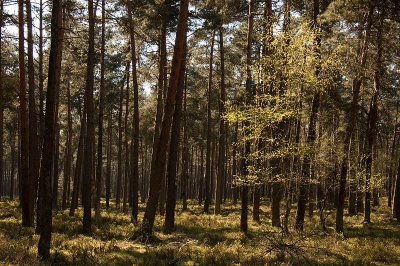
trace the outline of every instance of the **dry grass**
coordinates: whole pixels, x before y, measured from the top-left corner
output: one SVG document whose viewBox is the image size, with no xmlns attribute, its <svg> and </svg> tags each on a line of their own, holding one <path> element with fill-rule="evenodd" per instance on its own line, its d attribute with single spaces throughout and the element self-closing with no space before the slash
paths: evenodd
<svg viewBox="0 0 400 266">
<path fill-rule="evenodd" d="M 190 211 L 182 213 L 179 205 L 176 217 L 176 231 L 169 235 L 162 234 L 163 218 L 158 216 L 155 223 L 155 235 L 159 241 L 151 244 L 144 244 L 130 240 L 136 229 L 130 222 L 129 214 L 124 214 L 110 207 L 110 210 L 102 209 L 102 222 L 100 227 L 93 226 L 93 233 L 90 237 L 81 234 L 82 209 L 78 209 L 75 217 L 68 217 L 68 211 L 60 211 L 53 216 L 52 256 L 51 265 L 256 265 L 400 265 L 400 225 L 391 217 L 389 208 L 382 206 L 373 210 L 372 219 L 373 223 L 366 225 L 361 224 L 362 216 L 345 217 L 346 230 L 345 236 L 334 233 L 334 218 L 332 214 L 327 221 L 329 231 L 327 235 L 320 231 L 318 217 L 307 218 L 304 232 L 291 231 L 290 235 L 285 235 L 278 229 L 270 227 L 269 210 L 265 201 L 261 223 L 252 222 L 249 215 L 249 234 L 245 235 L 239 231 L 240 207 L 225 203 L 221 216 L 202 214 L 202 208 L 193 203 L 189 205 Z M 16 201 L 1 201 L 0 206 L 0 265 L 44 265 L 36 258 L 36 246 L 39 238 L 32 228 L 24 228 L 20 225 L 21 214 Z"/>
</svg>

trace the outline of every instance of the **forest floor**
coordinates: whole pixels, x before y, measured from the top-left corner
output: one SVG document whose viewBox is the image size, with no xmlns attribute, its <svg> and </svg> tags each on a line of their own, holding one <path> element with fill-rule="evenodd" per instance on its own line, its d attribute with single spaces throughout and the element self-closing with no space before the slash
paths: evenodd
<svg viewBox="0 0 400 266">
<path fill-rule="evenodd" d="M 345 235 L 334 233 L 334 211 L 327 211 L 328 216 L 327 220 L 328 234 L 322 233 L 317 213 L 311 218 L 307 217 L 304 231 L 300 233 L 292 230 L 286 235 L 271 226 L 267 202 L 263 202 L 261 223 L 253 222 L 249 213 L 249 233 L 245 235 L 239 231 L 240 205 L 223 204 L 222 215 L 215 216 L 202 213 L 202 208 L 192 202 L 187 212 L 180 212 L 181 205 L 177 205 L 176 222 L 176 231 L 170 235 L 162 234 L 163 219 L 158 215 L 154 230 L 157 241 L 148 245 L 130 239 L 137 229 L 130 222 L 130 216 L 115 209 L 114 205 L 107 211 L 104 206 L 101 214 L 102 218 L 100 227 L 93 226 L 93 232 L 91 236 L 82 235 L 82 208 L 78 209 L 75 217 L 70 217 L 67 210 L 54 213 L 51 258 L 49 265 L 154 265 L 158 266 L 171 265 L 400 265 L 400 224 L 391 217 L 390 210 L 383 201 L 381 207 L 373 208 L 371 224 L 361 224 L 363 215 L 345 217 Z M 33 228 L 22 228 L 21 223 L 21 211 L 17 201 L 4 200 L 0 202 L 0 265 L 44 265 L 37 258 L 37 245 L 39 236 L 35 234 Z M 144 205 L 141 205 L 139 218 L 143 217 Z M 293 220 L 295 210 L 293 208 L 291 216 Z"/>
</svg>

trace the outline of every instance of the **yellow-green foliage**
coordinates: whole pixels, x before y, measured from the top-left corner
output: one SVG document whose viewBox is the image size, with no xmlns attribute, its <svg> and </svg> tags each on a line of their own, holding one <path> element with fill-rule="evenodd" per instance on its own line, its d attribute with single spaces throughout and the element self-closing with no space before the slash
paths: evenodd
<svg viewBox="0 0 400 266">
<path fill-rule="evenodd" d="M 54 214 L 53 223 L 54 227 L 52 240 L 51 265 L 202 265 L 400 265 L 400 232 L 397 222 L 390 218 L 390 210 L 384 205 L 372 211 L 372 224 L 366 225 L 361 224 L 362 216 L 345 216 L 345 236 L 334 233 L 334 212 L 329 210 L 330 214 L 327 220 L 328 234 L 323 234 L 320 229 L 318 216 L 307 218 L 304 232 L 299 233 L 292 230 L 288 236 L 270 225 L 270 215 L 269 202 L 264 200 L 261 207 L 262 213 L 260 223 L 249 221 L 249 232 L 247 236 L 239 231 L 240 212 L 239 205 L 235 206 L 230 203 L 223 205 L 222 214 L 217 216 L 202 213 L 202 208 L 194 202 L 190 202 L 188 212 L 179 211 L 181 206 L 177 205 L 176 224 L 176 231 L 169 235 L 162 233 L 163 217 L 157 217 L 155 230 L 156 242 L 143 244 L 131 239 L 136 229 L 130 222 L 129 215 L 111 208 L 107 211 L 103 208 L 101 213 L 102 219 L 100 228 L 93 226 L 92 236 L 81 235 L 82 210 L 78 209 L 75 217 L 69 217 L 67 211 Z M 23 228 L 20 221 L 21 217 L 17 202 L 3 201 L 0 204 L 0 257 L 1 265 L 44 265 L 37 258 L 37 244 L 40 237 L 34 233 L 34 228 Z"/>
</svg>

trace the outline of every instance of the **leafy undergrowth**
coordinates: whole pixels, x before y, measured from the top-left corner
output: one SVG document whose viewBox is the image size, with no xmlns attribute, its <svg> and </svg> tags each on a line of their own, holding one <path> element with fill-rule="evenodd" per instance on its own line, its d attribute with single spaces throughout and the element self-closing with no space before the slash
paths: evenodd
<svg viewBox="0 0 400 266">
<path fill-rule="evenodd" d="M 382 206 L 373 210 L 371 224 L 361 224 L 362 215 L 345 217 L 345 234 L 335 234 L 334 229 L 334 218 L 332 214 L 327 218 L 328 234 L 323 234 L 319 227 L 318 217 L 307 218 L 304 231 L 299 233 L 291 230 L 290 234 L 284 234 L 278 229 L 271 227 L 268 207 L 262 207 L 261 223 L 252 222 L 249 215 L 249 233 L 245 235 L 239 231 L 240 208 L 229 203 L 223 206 L 222 214 L 217 216 L 202 213 L 202 208 L 193 203 L 189 205 L 189 211 L 182 213 L 179 205 L 176 217 L 176 231 L 170 235 L 162 234 L 163 219 L 158 216 L 155 223 L 155 232 L 156 242 L 143 244 L 131 239 L 137 229 L 130 222 L 130 216 L 112 208 L 107 211 L 103 205 L 101 227 L 93 226 L 92 236 L 81 235 L 82 208 L 77 209 L 75 217 L 70 217 L 67 210 L 54 213 L 51 258 L 49 265 L 221 265 L 400 265 L 400 225 L 391 217 L 389 208 Z M 22 228 L 21 223 L 21 214 L 17 201 L 0 201 L 0 265 L 44 265 L 36 257 L 39 236 L 35 234 L 33 228 Z M 143 205 L 141 211 L 139 218 L 143 215 Z M 268 202 L 264 202 L 264 206 L 268 206 Z"/>
</svg>

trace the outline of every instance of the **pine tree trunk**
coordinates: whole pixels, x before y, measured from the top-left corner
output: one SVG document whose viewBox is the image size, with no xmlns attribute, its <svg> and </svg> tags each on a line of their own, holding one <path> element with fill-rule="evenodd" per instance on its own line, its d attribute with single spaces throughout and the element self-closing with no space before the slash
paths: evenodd
<svg viewBox="0 0 400 266">
<path fill-rule="evenodd" d="M 126 80 L 127 84 L 126 89 L 125 110 L 124 125 L 124 141 L 125 157 L 124 178 L 124 183 L 123 204 L 123 212 L 126 212 L 127 210 L 128 188 L 129 186 L 129 155 L 128 134 L 128 119 L 129 111 L 128 113 L 129 105 L 129 101 L 130 79 L 130 71 L 127 71 L 127 75 Z"/>
<path fill-rule="evenodd" d="M 33 25 L 30 0 L 26 0 L 27 25 L 28 37 L 27 35 L 28 47 L 28 74 L 29 96 L 29 178 L 33 185 L 35 190 L 33 195 L 31 195 L 31 208 L 34 209 L 34 202 L 36 198 L 37 194 L 38 183 L 39 169 L 39 160 L 40 158 L 38 150 L 37 122 L 35 98 L 35 80 L 33 50 L 34 50 L 33 43 Z M 32 219 L 34 218 L 32 215 Z"/>
<path fill-rule="evenodd" d="M 393 132 L 393 138 L 391 150 L 390 166 L 389 170 L 389 174 L 388 201 L 388 207 L 392 207 L 393 192 L 394 184 L 396 179 L 395 162 L 396 147 L 397 133 L 398 115 L 399 111 L 399 107 L 400 101 L 397 101 L 396 106 L 395 126 Z"/>
<path fill-rule="evenodd" d="M 143 241 L 147 241 L 151 237 L 154 223 L 159 195 L 161 188 L 161 183 L 162 177 L 165 173 L 166 158 L 167 152 L 167 145 L 170 139 L 170 132 L 179 78 L 181 62 L 184 55 L 184 44 L 186 39 L 188 11 L 188 0 L 181 0 L 175 44 L 172 62 L 171 72 L 167 96 L 164 109 L 164 113 L 156 154 L 156 166 L 150 176 L 150 189 L 149 196 L 140 232 Z"/>
<path fill-rule="evenodd" d="M 169 234 L 174 230 L 175 218 L 176 194 L 177 165 L 178 155 L 179 142 L 181 133 L 181 126 L 180 124 L 182 116 L 182 102 L 183 98 L 184 78 L 186 67 L 186 42 L 185 47 L 183 60 L 180 71 L 179 78 L 179 82 L 177 90 L 176 99 L 171 132 L 170 147 L 168 157 L 167 173 L 166 177 L 167 183 L 167 192 L 166 211 L 164 227 L 164 233 Z"/>
<path fill-rule="evenodd" d="M 10 134 L 10 138 L 11 138 L 10 142 L 11 150 L 11 164 L 10 179 L 11 177 L 10 184 L 10 199 L 11 201 L 14 200 L 15 182 L 15 134 Z M 11 131 L 11 133 L 15 133 L 15 131 Z"/>
<path fill-rule="evenodd" d="M 127 9 L 129 22 L 130 34 L 131 52 L 132 70 L 133 92 L 133 107 L 134 111 L 133 118 L 133 133 L 132 139 L 133 143 L 131 159 L 131 170 L 130 189 L 132 196 L 132 209 L 131 220 L 133 223 L 137 223 L 138 207 L 139 175 L 139 94 L 139 90 L 137 76 L 137 68 L 136 49 L 133 19 L 132 18 L 132 13 L 129 0 L 127 2 Z"/>
<path fill-rule="evenodd" d="M 206 154 L 206 159 L 205 182 L 205 193 L 204 212 L 209 214 L 209 208 L 211 201 L 211 193 L 210 189 L 211 181 L 211 159 L 212 155 L 211 146 L 211 140 L 212 136 L 211 129 L 212 125 L 211 110 L 211 99 L 212 79 L 213 69 L 212 71 L 213 61 L 214 42 L 215 36 L 215 31 L 214 29 L 211 39 L 210 55 L 209 68 L 208 85 L 207 94 L 207 131 Z"/>
<path fill-rule="evenodd" d="M 353 81 L 353 94 L 351 106 L 348 123 L 347 124 L 343 148 L 344 154 L 341 160 L 340 180 L 338 202 L 337 210 L 336 215 L 336 232 L 343 232 L 344 228 L 343 219 L 343 215 L 344 205 L 346 190 L 346 186 L 348 167 L 348 152 L 351 139 L 355 126 L 360 91 L 363 78 L 362 78 L 360 73 Z M 364 69 L 366 64 L 366 60 L 372 21 L 372 16 L 374 7 L 371 4 L 367 16 L 367 21 L 364 40 L 361 48 L 361 52 L 360 69 Z"/>
<path fill-rule="evenodd" d="M 112 142 L 112 112 L 110 111 L 109 113 L 107 131 L 108 131 L 107 144 L 107 154 L 106 173 L 106 179 L 105 183 L 106 189 L 106 206 L 107 210 L 109 207 L 109 203 L 111 195 L 111 162 Z"/>
<path fill-rule="evenodd" d="M 94 142 L 94 102 L 93 98 L 94 76 L 94 61 L 95 57 L 94 44 L 94 25 L 95 27 L 93 1 L 88 0 L 89 26 L 88 60 L 87 62 L 85 91 L 87 99 L 87 108 L 86 119 L 87 131 L 86 133 L 83 166 L 82 201 L 84 209 L 83 222 L 83 232 L 88 235 L 91 231 L 91 212 L 92 190 L 93 161 L 94 156 L 93 152 Z"/>
<path fill-rule="evenodd" d="M 79 141 L 78 146 L 77 156 L 76 160 L 74 178 L 73 185 L 73 189 L 71 202 L 69 216 L 74 216 L 75 210 L 77 208 L 78 204 L 78 200 L 80 188 L 82 173 L 84 146 L 86 131 L 86 104 L 84 103 L 83 109 L 83 113 L 81 119 L 81 124 Z M 84 97 L 84 102 L 86 102 L 86 97 Z"/>
<path fill-rule="evenodd" d="M 252 96 L 253 92 L 252 85 L 252 77 L 251 73 L 252 59 L 251 60 L 252 55 L 253 33 L 255 1 L 254 0 L 250 0 L 249 5 L 248 21 L 247 42 L 246 68 L 246 91 L 245 100 L 246 104 L 250 104 L 252 101 Z M 248 227 L 248 185 L 243 183 L 242 188 L 242 202 L 241 217 L 240 226 L 241 232 L 247 233 Z M 251 148 L 250 140 L 246 140 L 244 150 L 244 159 L 241 166 L 241 174 L 246 180 L 248 173 L 248 158 L 251 152 L 250 148 Z M 245 120 L 245 128 L 248 128 L 249 122 Z M 247 135 L 248 131 L 243 134 Z"/>
<path fill-rule="evenodd" d="M 4 183 L 3 185 L 2 179 L 4 170 L 3 169 L 3 144 L 4 134 L 3 117 L 4 119 L 3 110 L 3 79 L 2 74 L 3 68 L 2 55 L 0 52 L 0 200 L 3 195 Z M 0 51 L 2 51 L 2 36 L 3 16 L 3 7 L 4 3 L 2 0 L 0 3 Z M 10 193 L 10 197 L 11 199 L 11 195 Z"/>
<path fill-rule="evenodd" d="M 152 172 L 156 166 L 156 162 L 155 161 L 158 143 L 160 132 L 163 113 L 163 108 L 164 104 L 163 97 L 166 90 L 166 80 L 167 54 L 166 39 L 167 31 L 166 24 L 164 21 L 161 27 L 159 46 L 159 71 L 158 75 L 157 98 L 157 105 L 155 121 L 155 125 L 153 139 L 152 153 L 151 168 Z M 165 182 L 161 183 L 164 184 Z"/>
<path fill-rule="evenodd" d="M 23 9 L 24 1 L 20 0 L 18 2 L 19 33 L 19 80 L 20 116 L 20 152 L 21 194 L 22 218 L 22 225 L 28 227 L 33 226 L 33 218 L 34 212 L 33 207 L 33 196 L 34 192 L 33 183 L 30 178 L 29 173 L 29 151 L 28 147 L 29 143 L 28 126 L 26 91 L 25 67 L 24 30 L 24 14 Z"/>
<path fill-rule="evenodd" d="M 296 215 L 295 229 L 299 230 L 303 230 L 304 220 L 307 198 L 307 190 L 309 185 L 309 181 L 314 171 L 312 162 L 313 154 L 305 154 L 303 161 L 302 174 L 300 182 L 299 190 L 298 203 Z M 320 103 L 320 97 L 321 97 L 319 89 L 317 88 L 314 94 L 312 104 L 311 114 L 309 120 L 309 124 L 307 140 L 307 144 L 312 152 L 316 139 L 316 126 Z M 320 7 L 319 0 L 313 0 L 313 26 L 315 27 L 316 35 L 315 46 L 316 53 L 318 58 L 320 58 L 320 52 L 321 40 L 318 31 L 319 27 L 317 23 L 317 18 L 319 14 L 319 9 Z M 315 75 L 318 79 L 321 67 L 318 65 L 315 71 Z"/>
<path fill-rule="evenodd" d="M 119 209 L 120 207 L 121 196 L 122 182 L 122 141 L 123 136 L 122 131 L 123 133 L 122 124 L 123 102 L 123 92 L 126 76 L 124 76 L 124 81 L 122 86 L 121 86 L 119 102 L 118 121 L 118 149 L 117 162 L 116 193 L 116 208 Z M 130 62 L 128 62 L 126 68 L 126 75 L 128 75 Z"/>
<path fill-rule="evenodd" d="M 220 214 L 221 209 L 220 205 L 222 201 L 223 194 L 224 188 L 223 190 L 224 185 L 225 169 L 225 122 L 223 118 L 225 107 L 226 96 L 225 87 L 225 67 L 223 33 L 223 28 L 221 24 L 219 31 L 220 58 L 220 63 L 221 79 L 220 90 L 219 113 L 220 118 L 219 127 L 219 139 L 218 162 L 218 166 L 216 194 L 215 206 L 214 213 L 216 215 Z"/>
<path fill-rule="evenodd" d="M 100 213 L 100 204 L 102 187 L 103 161 L 103 134 L 104 128 L 103 124 L 104 114 L 104 102 L 105 80 L 105 0 L 102 0 L 101 5 L 102 5 L 101 28 L 101 44 L 100 67 L 100 87 L 99 106 L 98 129 L 98 139 L 97 154 L 96 177 L 96 194 L 94 207 L 95 209 L 95 220 L 97 225 L 100 225 L 101 218 Z"/>
<path fill-rule="evenodd" d="M 383 52 L 382 43 L 382 30 L 384 18 L 384 11 L 380 9 L 380 17 L 377 35 L 377 54 L 376 67 L 374 75 L 374 82 L 373 95 L 370 103 L 370 107 L 368 115 L 367 142 L 366 162 L 365 177 L 365 187 L 366 189 L 365 196 L 364 223 L 370 223 L 371 207 L 371 179 L 372 173 L 373 155 L 373 151 L 376 137 L 377 133 L 378 107 L 379 90 L 381 85 L 380 81 L 381 79 L 381 73 L 383 73 L 382 64 L 382 56 Z"/>
<path fill-rule="evenodd" d="M 47 261 L 50 257 L 50 249 L 52 225 L 52 203 L 51 173 L 54 155 L 55 133 L 55 123 L 57 118 L 55 113 L 56 105 L 58 74 L 60 65 L 58 64 L 59 50 L 59 34 L 61 21 L 59 15 L 62 9 L 62 5 L 59 0 L 54 0 L 52 8 L 51 29 L 51 43 L 49 60 L 48 81 L 46 96 L 46 110 L 45 119 L 44 140 L 42 154 L 41 169 L 39 181 L 38 206 L 38 211 L 37 228 L 39 228 L 40 236 L 38 247 L 38 256 Z"/>
</svg>

